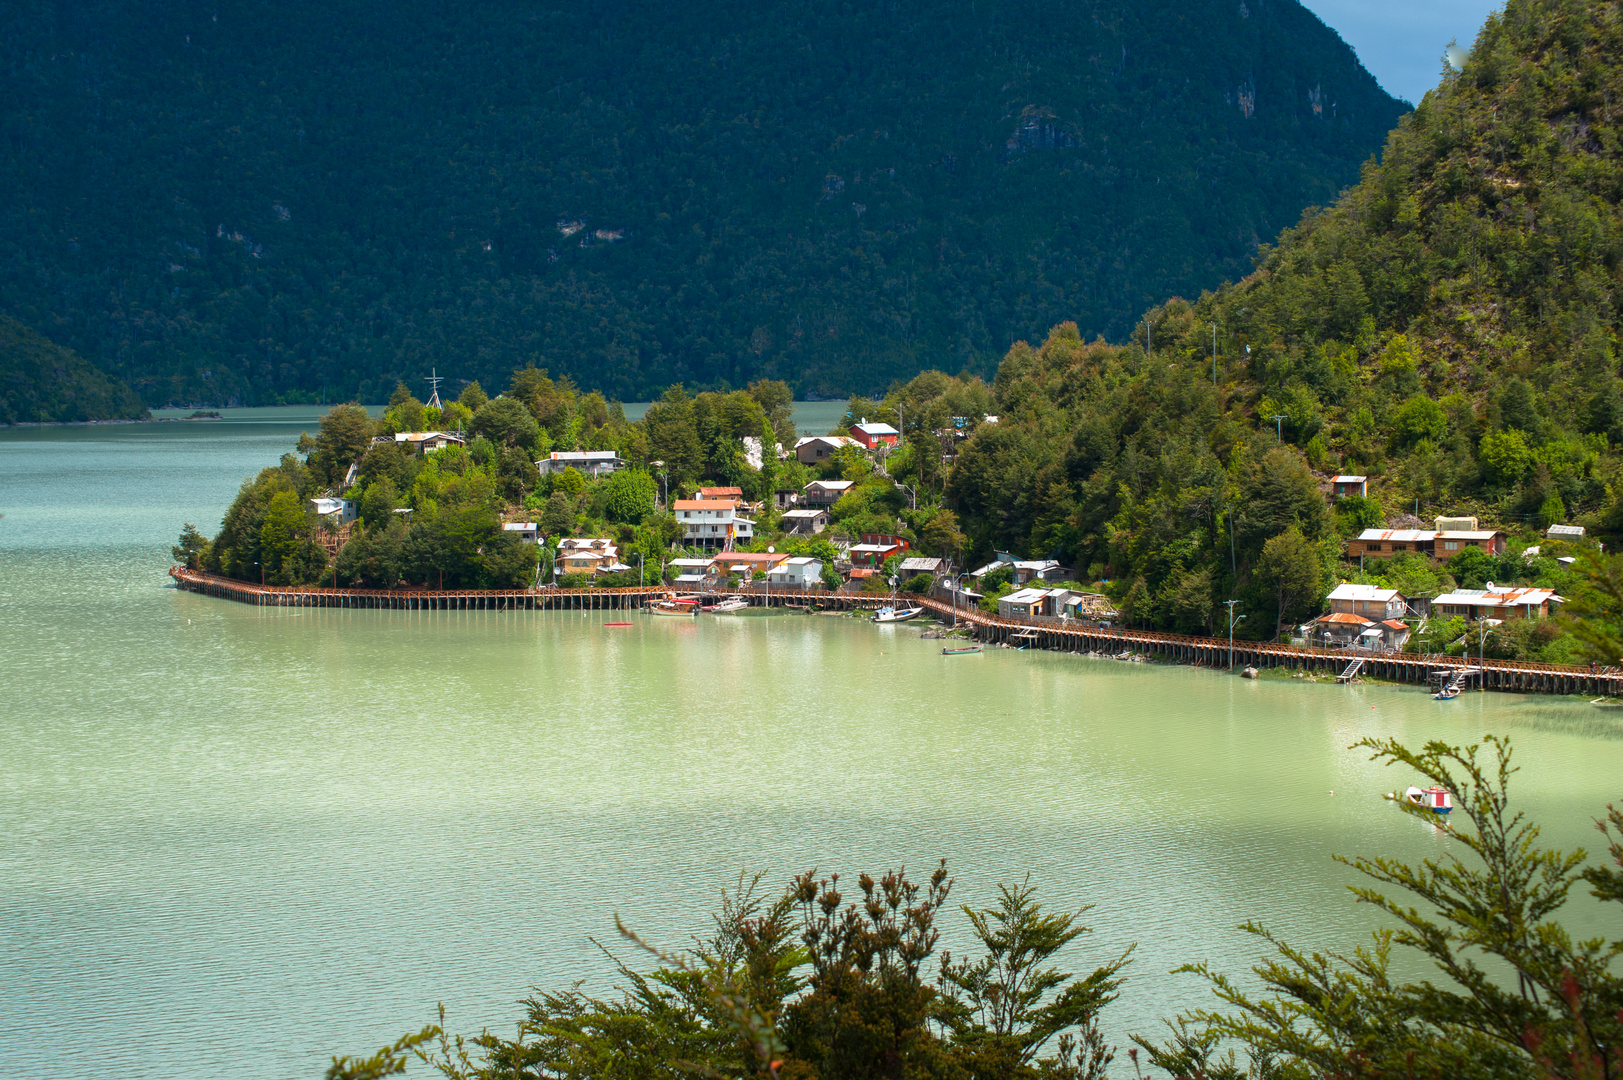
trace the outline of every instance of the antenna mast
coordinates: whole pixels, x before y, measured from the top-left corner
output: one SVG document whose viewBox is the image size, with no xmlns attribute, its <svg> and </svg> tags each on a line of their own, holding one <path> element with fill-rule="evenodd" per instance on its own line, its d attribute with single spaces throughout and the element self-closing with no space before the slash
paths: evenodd
<svg viewBox="0 0 1623 1080">
<path fill-rule="evenodd" d="M 438 395 L 438 385 L 444 380 L 437 376 L 437 369 L 431 367 L 431 376 L 426 378 L 431 387 L 431 394 L 426 406 L 434 408 L 443 409 L 442 403 Z"/>
</svg>

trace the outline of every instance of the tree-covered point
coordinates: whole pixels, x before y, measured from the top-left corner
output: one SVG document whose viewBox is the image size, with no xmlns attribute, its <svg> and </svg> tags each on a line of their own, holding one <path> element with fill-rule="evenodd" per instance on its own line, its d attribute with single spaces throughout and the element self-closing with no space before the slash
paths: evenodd
<svg viewBox="0 0 1623 1080">
<path fill-rule="evenodd" d="M 1599 824 L 1605 855 L 1549 848 L 1509 798 L 1514 767 L 1509 742 L 1492 738 L 1466 748 L 1433 742 L 1417 750 L 1383 739 L 1356 744 L 1409 777 L 1448 791 L 1455 809 L 1440 853 L 1411 866 L 1390 858 L 1340 859 L 1363 878 L 1351 893 L 1387 918 L 1368 944 L 1348 952 L 1306 952 L 1254 921 L 1243 927 L 1268 953 L 1245 981 L 1196 961 L 1179 970 L 1205 977 L 1216 997 L 1213 1006 L 1170 1019 L 1168 1031 L 1134 1033 L 1129 1073 L 1100 1030 L 1100 1015 L 1133 986 L 1130 953 L 1085 956 L 1088 908 L 1045 910 L 1029 881 L 1002 885 L 989 905 L 949 907 L 953 886 L 944 864 L 922 882 L 899 870 L 879 877 L 801 874 L 775 895 L 756 876 L 724 896 L 709 933 L 683 953 L 665 952 L 620 926 L 626 948 L 647 950 L 654 967 L 615 959 L 616 992 L 601 997 L 583 988 L 543 991 L 528 999 L 516 1035 L 447 1036 L 441 1022 L 366 1059 L 334 1058 L 327 1080 L 359 1080 L 403 1070 L 413 1055 L 450 1080 L 638 1080 L 650 1077 L 756 1077 L 775 1080 L 1102 1080 L 1109 1075 L 1180 1080 L 1601 1080 L 1623 1074 L 1623 940 L 1603 935 L 1579 939 L 1566 920 L 1568 901 L 1582 891 L 1612 912 L 1623 899 L 1623 810 L 1611 806 Z M 953 916 L 964 922 L 969 951 L 959 957 L 938 948 L 941 932 Z M 1394 808 L 1442 831 L 1437 815 L 1400 800 Z M 1128 913 L 1100 911 L 1092 917 L 1120 921 Z M 1404 963 L 1428 977 L 1404 977 Z"/>
<path fill-rule="evenodd" d="M 743 392 L 690 394 L 673 386 L 635 423 L 614 403 L 532 368 L 520 369 L 494 399 L 477 383 L 436 412 L 399 387 L 379 422 L 354 406 L 332 409 L 313 438 L 302 439 L 304 494 L 344 495 L 358 503 L 360 522 L 331 569 L 312 553 L 265 579 L 380 584 L 441 581 L 440 566 L 405 541 L 414 530 L 426 538 L 447 504 L 478 504 L 489 529 L 501 518 L 537 521 L 544 535 L 612 538 L 643 581 L 681 545 L 681 524 L 657 507 L 706 485 L 736 486 L 760 509 L 751 546 L 836 558 L 826 539 L 785 535 L 776 500 L 818 478 L 851 482 L 831 508 L 831 536 L 900 535 L 919 554 L 946 556 L 965 569 L 1004 551 L 1060 561 L 1080 585 L 1110 594 L 1130 625 L 1194 633 L 1225 631 L 1223 600 L 1241 601 L 1238 637 L 1270 637 L 1320 613 L 1324 594 L 1341 578 L 1397 588 L 1413 599 L 1494 583 L 1541 585 L 1568 596 L 1580 587 L 1557 557 L 1583 547 L 1547 541 L 1536 557 L 1521 551 L 1537 539 L 1532 524 L 1515 520 L 1519 488 L 1461 503 L 1441 502 L 1402 486 L 1404 477 L 1374 472 L 1371 496 L 1327 501 L 1328 463 L 1282 439 L 1246 394 L 1255 387 L 1241 371 L 1212 385 L 1209 368 L 1141 346 L 1088 343 L 1067 323 L 1035 348 L 1017 342 L 992 383 L 929 371 L 875 399 L 853 397 L 835 434 L 864 417 L 900 426 L 903 444 L 881 455 L 846 446 L 811 467 L 794 459 L 789 388 L 761 380 Z M 1441 567 L 1419 556 L 1344 563 L 1342 542 L 1365 528 L 1408 520 L 1383 510 L 1383 503 L 1435 514 L 1470 508 L 1516 533 L 1512 553 L 1501 558 L 1466 549 Z M 1578 646 L 1552 627 L 1502 629 L 1470 649 L 1516 659 L 1573 660 Z M 572 469 L 541 476 L 533 463 L 552 449 L 614 449 L 630 467 L 606 479 L 589 479 Z M 471 437 L 467 447 L 422 456 L 379 434 L 457 424 Z M 483 545 L 464 520 L 443 580 L 463 585 L 495 579 L 469 561 Z M 261 562 L 250 542 L 215 540 L 208 565 L 239 577 L 258 578 Z M 1574 505 L 1602 541 L 1617 539 L 1622 520 L 1602 483 L 1601 502 Z M 1465 652 L 1464 631 L 1439 640 L 1436 625 L 1409 647 Z M 1615 476 L 1621 457 L 1609 441 L 1586 466 L 1594 477 Z M 1015 584 L 994 574 L 981 584 L 989 608 Z M 761 445 L 784 447 L 782 460 L 770 452 L 750 463 Z M 543 549 L 541 581 L 552 573 L 551 555 Z"/>
<path fill-rule="evenodd" d="M 986 1 L 805 6 L 774 0 L 585 5 L 287 2 L 271 6 L 111 1 L 88 8 L 24 0 L 0 46 L 10 76 L 0 88 L 0 169 L 11 197 L 0 217 L 0 291 L 12 312 L 134 385 L 150 405 L 382 400 L 396 381 L 452 369 L 490 385 L 529 361 L 622 400 L 647 400 L 673 381 L 709 389 L 772 377 L 825 396 L 875 391 L 928 367 L 988 372 L 1009 343 L 1070 317 L 1092 332 L 1124 334 L 1147 304 L 1240 277 L 1258 245 L 1348 184 L 1402 112 L 1332 31 L 1294 0 L 1165 0 L 1134 4 Z"/>
<path fill-rule="evenodd" d="M 103 373 L 70 349 L 61 347 L 14 319 L 0 314 L 0 424 L 73 422 L 146 419 L 151 414 L 128 385 Z"/>
<path fill-rule="evenodd" d="M 271 584 L 334 584 L 385 588 L 403 584 L 462 588 L 527 587 L 551 578 L 557 540 L 576 534 L 616 540 L 621 561 L 656 577 L 683 534 L 673 516 L 657 512 L 661 493 L 679 497 L 705 479 L 741 483 L 749 498 L 771 500 L 778 480 L 805 482 L 790 465 L 769 461 L 763 470 L 745 464 L 745 437 L 775 448 L 782 438 L 793 444 L 790 390 L 782 383 L 759 381 L 747 391 L 690 395 L 673 386 L 640 422 L 628 422 L 621 406 L 532 367 L 514 372 L 506 391 L 491 399 L 476 381 L 440 407 L 428 407 L 399 385 L 380 419 L 355 404 L 334 407 L 282 462 L 244 485 L 212 541 L 188 526 L 174 552 L 178 561 L 228 576 Z M 612 450 L 632 467 L 592 480 L 573 467 L 543 475 L 535 464 L 554 450 Z M 397 432 L 462 429 L 466 442 L 425 454 L 391 437 Z M 338 496 L 353 503 L 357 518 L 352 526 L 317 516 L 311 499 Z M 552 546 L 525 544 L 501 525 L 517 518 L 536 522 Z M 794 549 L 834 556 L 826 541 L 790 540 Z M 635 584 L 640 576 L 621 573 L 592 579 L 598 585 Z"/>
</svg>

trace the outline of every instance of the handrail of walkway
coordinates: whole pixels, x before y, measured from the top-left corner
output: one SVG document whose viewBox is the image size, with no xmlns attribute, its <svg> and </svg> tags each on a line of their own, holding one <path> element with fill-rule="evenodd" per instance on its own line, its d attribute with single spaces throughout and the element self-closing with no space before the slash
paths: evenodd
<svg viewBox="0 0 1623 1080">
<path fill-rule="evenodd" d="M 174 565 L 168 572 L 178 583 L 258 597 L 360 597 L 393 599 L 536 598 L 608 596 L 654 596 L 675 593 L 693 595 L 693 591 L 664 585 L 605 588 L 558 588 L 491 590 L 457 590 L 418 588 L 392 589 L 261 585 Z M 976 608 L 953 605 L 936 597 L 920 596 L 908 598 L 934 611 L 980 627 L 1009 628 L 1113 640 L 1136 645 L 1186 645 L 1206 649 L 1229 649 L 1228 639 L 1116 627 L 1102 628 L 1057 619 L 1025 620 L 988 613 Z M 1234 650 L 1260 656 L 1352 660 L 1362 658 L 1425 664 L 1438 669 L 1461 669 L 1599 676 L 1618 674 L 1617 669 L 1497 659 L 1482 661 L 1469 657 L 1419 653 L 1357 653 L 1256 641 L 1234 641 Z M 759 586 L 755 587 L 704 589 L 703 594 L 862 604 L 890 603 L 894 598 L 881 594 Z"/>
</svg>

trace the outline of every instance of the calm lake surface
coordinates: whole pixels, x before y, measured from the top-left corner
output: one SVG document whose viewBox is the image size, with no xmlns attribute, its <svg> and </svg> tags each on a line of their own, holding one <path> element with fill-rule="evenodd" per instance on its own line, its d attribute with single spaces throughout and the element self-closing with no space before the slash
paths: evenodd
<svg viewBox="0 0 1623 1080">
<path fill-rule="evenodd" d="M 1259 951 L 1235 926 L 1255 916 L 1297 943 L 1352 948 L 1375 923 L 1348 895 L 1334 852 L 1419 857 L 1448 850 L 1450 840 L 1397 814 L 1378 795 L 1411 779 L 1347 748 L 1366 734 L 1465 741 L 1494 730 L 1516 738 L 1519 800 L 1556 844 L 1595 846 L 1591 820 L 1623 790 L 1623 724 L 1580 702 L 1486 694 L 1438 704 L 1417 689 L 1249 682 L 1208 672 L 1010 651 L 946 659 L 913 628 L 818 616 L 707 617 L 692 623 L 633 616 L 631 629 L 606 629 L 602 613 L 415 613 L 261 610 L 169 589 L 168 549 L 184 520 L 212 532 L 242 479 L 283 454 L 318 410 L 236 410 L 220 421 L 0 431 L 0 995 L 9 1007 L 0 1047 L 5 1075 L 75 1077 L 319 1077 L 330 1053 L 367 1051 L 431 1020 L 443 1001 L 453 1030 L 511 1029 L 529 987 L 612 981 L 589 935 L 614 948 L 613 913 L 663 944 L 682 945 L 742 870 L 765 870 L 774 884 L 812 866 L 848 874 L 905 864 L 923 875 L 944 855 L 957 879 L 953 898 L 974 903 L 1027 872 L 1052 904 L 1097 904 L 1077 967 L 1139 942 L 1127 990 L 1104 1024 L 1117 1041 L 1207 997 L 1198 981 L 1168 970 L 1200 958 L 1241 973 Z M 1579 928 L 1618 932 L 1581 905 Z M 952 918 L 948 943 L 962 945 L 963 919 Z"/>
</svg>

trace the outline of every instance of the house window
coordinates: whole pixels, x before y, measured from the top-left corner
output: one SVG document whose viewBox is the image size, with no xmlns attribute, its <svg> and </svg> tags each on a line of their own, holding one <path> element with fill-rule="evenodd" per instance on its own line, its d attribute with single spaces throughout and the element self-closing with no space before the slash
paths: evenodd
<svg viewBox="0 0 1623 1080">
<path fill-rule="evenodd" d="M 1455 540 L 1444 540 L 1444 550 L 1451 551 L 1457 550 L 1459 546 L 1459 542 Z"/>
</svg>

